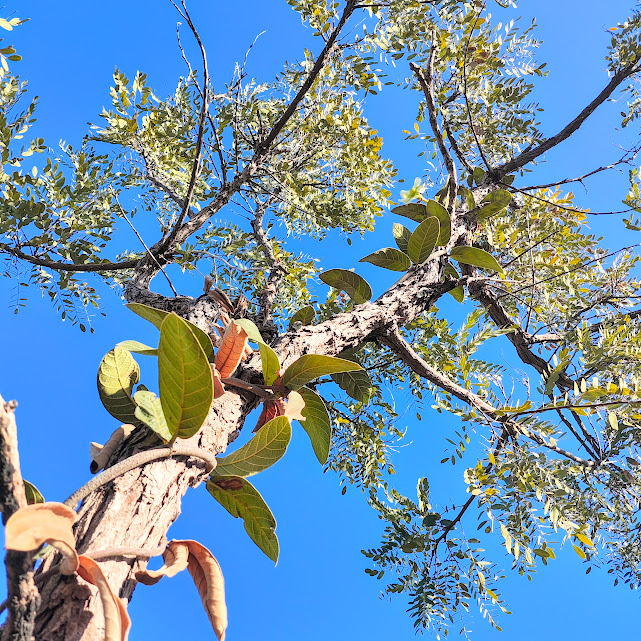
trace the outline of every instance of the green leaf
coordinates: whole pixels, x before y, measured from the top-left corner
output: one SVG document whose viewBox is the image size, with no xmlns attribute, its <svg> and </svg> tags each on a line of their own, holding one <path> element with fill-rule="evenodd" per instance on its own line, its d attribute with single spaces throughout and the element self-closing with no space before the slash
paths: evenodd
<svg viewBox="0 0 641 641">
<path fill-rule="evenodd" d="M 476 185 L 480 185 L 482 181 L 486 174 L 485 170 L 479 167 L 475 167 L 473 170 L 473 179 Z"/>
<path fill-rule="evenodd" d="M 301 413 L 306 419 L 300 423 L 308 435 L 317 458 L 322 466 L 328 459 L 332 435 L 331 419 L 322 398 L 314 391 L 305 387 L 299 390 L 299 391 L 305 402 L 305 406 Z"/>
<path fill-rule="evenodd" d="M 465 297 L 465 292 L 463 286 L 458 286 L 447 292 L 458 302 L 463 304 Z"/>
<path fill-rule="evenodd" d="M 155 308 L 138 303 L 129 303 L 125 306 L 144 319 L 150 322 L 160 330 L 162 323 L 169 313 Z M 215 362 L 215 354 L 213 344 L 210 337 L 201 329 L 192 323 L 183 319 L 183 322 L 187 323 L 191 330 L 198 340 L 207 356 L 209 362 Z"/>
<path fill-rule="evenodd" d="M 473 210 L 476 206 L 473 194 L 471 190 L 461 186 L 458 190 L 458 194 L 460 198 L 464 201 L 467 206 L 468 210 Z"/>
<path fill-rule="evenodd" d="M 160 399 L 151 391 L 139 389 L 134 395 L 134 400 L 138 406 L 135 411 L 135 415 L 138 420 L 146 425 L 166 443 L 171 440 L 172 435 L 166 422 Z"/>
<path fill-rule="evenodd" d="M 250 341 L 260 344 L 261 343 L 265 343 L 256 325 L 251 320 L 242 318 L 244 319 L 235 319 L 234 322 L 243 328 L 247 334 Z"/>
<path fill-rule="evenodd" d="M 293 326 L 296 322 L 300 322 L 304 325 L 309 325 L 313 323 L 316 319 L 316 313 L 313 306 L 309 305 L 302 308 L 295 313 L 291 318 L 289 322 L 288 329 L 291 330 Z"/>
<path fill-rule="evenodd" d="M 287 368 L 283 375 L 282 383 L 291 390 L 297 390 L 312 381 L 324 375 L 351 371 L 362 370 L 362 367 L 358 364 L 348 360 L 324 355 L 308 354 L 299 358 Z"/>
<path fill-rule="evenodd" d="M 486 219 L 497 214 L 502 211 L 508 206 L 512 199 L 510 192 L 506 190 L 496 190 L 486 195 L 482 201 L 479 209 L 472 212 L 477 219 L 480 220 Z"/>
<path fill-rule="evenodd" d="M 407 271 L 411 266 L 411 262 L 408 256 L 397 248 L 383 248 L 364 257 L 358 262 L 367 262 L 380 267 L 394 271 Z"/>
<path fill-rule="evenodd" d="M 202 425 L 210 410 L 213 400 L 213 379 L 211 367 L 203 348 L 188 323 L 173 313 L 167 316 L 161 325 L 158 355 L 160 398 L 164 415 L 171 435 L 176 435 L 181 438 L 187 438 L 195 434 Z"/>
<path fill-rule="evenodd" d="M 332 380 L 352 398 L 360 402 L 367 404 L 375 394 L 375 389 L 367 371 L 359 371 L 331 374 Z"/>
<path fill-rule="evenodd" d="M 135 410 L 136 406 L 132 397 L 133 386 L 139 381 L 140 375 L 139 367 L 128 350 L 116 347 L 104 356 L 98 370 L 97 382 L 100 398 L 105 408 L 113 417 L 124 423 L 136 424 Z"/>
<path fill-rule="evenodd" d="M 439 220 L 435 217 L 430 217 L 420 223 L 413 233 L 409 241 L 408 248 L 408 253 L 413 263 L 420 265 L 427 260 L 433 251 L 438 241 L 440 231 Z"/>
<path fill-rule="evenodd" d="M 412 232 L 404 226 L 399 223 L 394 223 L 393 228 L 393 235 L 395 240 L 398 247 L 402 252 L 407 253 L 407 249 L 408 245 Z"/>
<path fill-rule="evenodd" d="M 271 385 L 277 378 L 280 365 L 278 357 L 271 347 L 264 342 L 258 329 L 254 323 L 248 319 L 238 319 L 234 321 L 248 333 L 249 340 L 258 344 L 264 380 L 267 385 Z"/>
<path fill-rule="evenodd" d="M 467 246 L 454 247 L 451 251 L 450 257 L 458 262 L 502 273 L 503 269 L 493 256 L 484 250 L 475 247 Z"/>
<path fill-rule="evenodd" d="M 120 343 L 116 346 L 129 351 L 140 354 L 145 355 L 157 356 L 158 352 L 157 348 L 150 347 L 139 342 L 134 340 L 128 340 Z"/>
<path fill-rule="evenodd" d="M 450 239 L 451 233 L 451 221 L 448 212 L 442 204 L 434 200 L 427 201 L 426 208 L 427 216 L 432 216 L 438 219 L 440 227 L 440 231 L 437 246 L 445 246 Z"/>
<path fill-rule="evenodd" d="M 362 277 L 355 273 L 344 269 L 334 269 L 321 273 L 319 276 L 320 280 L 330 286 L 347 293 L 356 305 L 363 304 L 372 298 L 372 291 L 370 285 Z"/>
<path fill-rule="evenodd" d="M 29 505 L 44 503 L 45 501 L 43 496 L 36 486 L 32 484 L 27 480 L 23 479 L 23 481 L 27 503 Z"/>
<path fill-rule="evenodd" d="M 272 348 L 264 343 L 259 343 L 259 351 L 261 359 L 262 368 L 265 384 L 270 386 L 278 377 L 278 373 L 280 369 L 280 363 L 277 355 Z"/>
<path fill-rule="evenodd" d="M 215 475 L 206 483 L 207 491 L 235 518 L 242 518 L 246 532 L 252 540 L 272 561 L 277 562 L 279 554 L 279 544 L 275 533 L 276 521 L 271 511 L 260 494 L 248 480 L 233 476 L 219 476 Z"/>
<path fill-rule="evenodd" d="M 218 464 L 216 470 L 216 475 L 228 475 L 246 477 L 261 472 L 274 464 L 284 455 L 291 438 L 291 423 L 287 417 L 279 416 L 266 423 L 254 436 L 250 441 L 238 450 L 223 458 L 218 459 Z"/>
<path fill-rule="evenodd" d="M 394 214 L 400 215 L 419 223 L 423 221 L 428 214 L 425 205 L 416 203 L 405 204 L 391 209 Z"/>
</svg>

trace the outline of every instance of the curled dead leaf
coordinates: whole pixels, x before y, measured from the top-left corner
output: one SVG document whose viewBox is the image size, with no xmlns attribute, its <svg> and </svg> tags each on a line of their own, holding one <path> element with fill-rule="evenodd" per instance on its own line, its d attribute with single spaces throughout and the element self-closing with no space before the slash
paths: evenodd
<svg viewBox="0 0 641 641">
<path fill-rule="evenodd" d="M 144 571 L 136 573 L 136 579 L 142 583 L 149 585 L 156 583 L 164 576 L 172 576 L 186 567 L 192 577 L 197 588 L 213 629 L 219 641 L 224 641 L 227 624 L 227 611 L 224 592 L 224 581 L 221 569 L 215 558 L 208 549 L 197 542 L 192 540 L 178 540 L 170 542 L 163 556 L 165 563 L 158 571 Z"/>
<path fill-rule="evenodd" d="M 233 375 L 241 360 L 248 342 L 248 335 L 244 328 L 239 325 L 232 320 L 228 325 L 223 336 L 221 344 L 216 355 L 215 364 L 216 368 L 220 373 L 221 378 L 227 378 Z"/>
<path fill-rule="evenodd" d="M 25 552 L 37 550 L 41 545 L 47 543 L 57 548 L 63 555 L 63 560 L 60 567 L 60 573 L 68 575 L 72 574 L 78 569 L 78 557 L 75 547 L 75 538 L 72 531 L 72 526 L 76 519 L 77 515 L 72 509 L 61 503 L 49 502 L 26 506 L 17 511 L 7 520 L 5 534 L 6 548 Z"/>
<path fill-rule="evenodd" d="M 287 397 L 287 401 L 283 415 L 287 417 L 291 421 L 293 420 L 304 421 L 305 417 L 301 413 L 305 406 L 305 402 L 301 394 L 295 391 L 291 391 Z"/>
<path fill-rule="evenodd" d="M 268 401 L 264 401 L 262 410 L 260 414 L 256 425 L 253 431 L 254 433 L 258 431 L 261 427 L 274 418 L 281 415 L 279 406 L 276 402 L 271 400 L 266 400 Z"/>
<path fill-rule="evenodd" d="M 228 623 L 225 599 L 224 582 L 222 571 L 216 559 L 207 548 L 195 541 L 186 541 L 189 548 L 188 569 L 197 588 L 213 629 L 219 641 L 224 641 L 226 628 Z"/>
<path fill-rule="evenodd" d="M 118 446 L 129 437 L 137 427 L 131 424 L 124 424 L 114 431 L 104 446 L 94 443 L 90 443 L 90 454 L 91 458 L 90 471 L 93 475 L 105 467 L 110 457 Z"/>
<path fill-rule="evenodd" d="M 212 364 L 212 370 L 214 385 L 214 399 L 221 397 L 225 392 L 225 388 L 222 382 L 220 374 Z"/>
<path fill-rule="evenodd" d="M 81 578 L 97 587 L 102 601 L 105 624 L 105 641 L 126 641 L 131 624 L 126 608 L 120 599 L 111 589 L 98 563 L 90 557 L 79 555 L 78 573 Z"/>
<path fill-rule="evenodd" d="M 164 576 L 172 577 L 187 567 L 189 552 L 187 545 L 180 541 L 171 541 L 163 553 L 163 566 L 157 570 L 145 570 L 136 572 L 135 577 L 137 581 L 146 585 L 152 585 L 156 583 Z"/>
</svg>

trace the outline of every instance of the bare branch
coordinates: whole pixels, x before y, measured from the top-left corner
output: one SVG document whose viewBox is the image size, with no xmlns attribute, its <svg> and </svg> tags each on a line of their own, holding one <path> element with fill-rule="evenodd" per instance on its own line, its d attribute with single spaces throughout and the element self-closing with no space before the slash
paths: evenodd
<svg viewBox="0 0 641 641">
<path fill-rule="evenodd" d="M 494 180 L 499 179 L 523 167 L 571 136 L 600 105 L 605 102 L 623 81 L 640 70 L 639 61 L 635 62 L 623 68 L 616 73 L 607 85 L 592 102 L 582 110 L 580 114 L 576 117 L 554 136 L 546 139 L 531 149 L 525 151 L 506 163 L 492 170 L 491 175 Z"/>
<path fill-rule="evenodd" d="M 454 211 L 458 188 L 458 180 L 457 171 L 450 153 L 445 144 L 441 133 L 438 126 L 436 104 L 434 94 L 434 58 L 436 49 L 435 38 L 435 32 L 432 31 L 431 38 L 432 40 L 429 58 L 425 76 L 418 66 L 410 62 L 410 67 L 417 78 L 424 93 L 428 110 L 430 124 L 448 172 L 449 179 L 448 182 L 449 191 L 448 202 L 448 212 L 452 215 Z"/>
<path fill-rule="evenodd" d="M 7 551 L 5 559 L 8 591 L 8 618 L 2 632 L 2 641 L 31 641 L 33 633 L 36 613 L 40 602 L 40 596 L 33 579 L 33 554 L 29 552 Z M 3 523 L 20 508 L 26 507 L 27 503 L 19 462 L 17 432 L 14 412 L 17 405 L 15 401 L 5 402 L 0 395 L 0 508 L 2 509 Z"/>
<path fill-rule="evenodd" d="M 32 264 L 51 269 L 69 272 L 96 272 L 117 271 L 136 267 L 139 263 L 139 259 L 133 259 L 115 263 L 113 262 L 89 263 L 79 264 L 51 261 L 32 256 L 0 242 L 0 251 L 3 251 Z"/>
<path fill-rule="evenodd" d="M 184 200 L 183 208 L 173 228 L 162 242 L 160 247 L 163 249 L 171 246 L 189 211 L 199 172 L 206 117 L 209 109 L 209 77 L 206 52 L 202 42 L 183 0 L 182 4 L 184 12 L 180 12 L 186 20 L 197 42 L 200 49 L 203 65 L 203 88 L 201 110 L 198 125 L 198 131 L 195 150 L 191 173 L 187 191 Z"/>
</svg>

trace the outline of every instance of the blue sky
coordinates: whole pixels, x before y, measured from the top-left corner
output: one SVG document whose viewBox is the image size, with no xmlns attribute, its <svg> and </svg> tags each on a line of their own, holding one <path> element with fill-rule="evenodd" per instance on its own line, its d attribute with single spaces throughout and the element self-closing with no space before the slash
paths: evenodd
<svg viewBox="0 0 641 641">
<path fill-rule="evenodd" d="M 276 568 L 250 541 L 241 527 L 201 487 L 187 494 L 182 515 L 169 534 L 174 538 L 197 538 L 215 552 L 226 575 L 230 622 L 229 641 L 259 637 L 266 641 L 338 639 L 406 639 L 415 635 L 402 598 L 390 602 L 378 599 L 379 584 L 364 573 L 366 562 L 359 549 L 376 546 L 381 526 L 359 492 L 351 489 L 342 497 L 336 476 L 323 474 L 301 429 L 296 431 L 286 457 L 255 480 L 277 519 L 282 556 Z M 23 474 L 51 500 L 62 500 L 88 478 L 88 443 L 104 440 L 117 425 L 99 403 L 94 379 L 101 357 L 118 342 L 130 338 L 153 344 L 155 329 L 122 308 L 122 300 L 104 290 L 103 316 L 93 318 L 94 334 L 86 334 L 59 320 L 50 304 L 35 291 L 28 292 L 27 306 L 14 316 L 15 282 L 0 281 L 0 326 L 3 339 L 0 394 L 19 401 L 18 422 Z M 3 37 L 25 58 L 16 68 L 41 100 L 35 132 L 55 148 L 59 139 L 77 144 L 107 102 L 114 65 L 131 76 L 139 69 L 149 74 L 149 83 L 159 96 L 171 93 L 185 68 L 174 38 L 178 16 L 168 1 L 85 3 L 27 0 L 5 3 L 0 16 L 31 17 L 31 21 Z M 638 626 L 639 597 L 623 586 L 613 589 L 611 576 L 595 570 L 589 576 L 572 549 L 565 549 L 530 582 L 515 575 L 503 582 L 503 594 L 513 615 L 501 617 L 502 635 L 475 616 L 470 620 L 473 640 L 594 639 L 627 634 Z M 524 22 L 536 14 L 544 42 L 538 58 L 548 61 L 550 76 L 537 83 L 537 98 L 548 110 L 541 116 L 545 131 L 552 134 L 579 110 L 608 82 L 604 71 L 605 29 L 628 16 L 633 1 L 567 0 L 563 2 L 523 2 Z M 230 3 L 193 1 L 189 5 L 207 47 L 214 82 L 224 83 L 257 35 L 263 31 L 249 58 L 248 73 L 269 81 L 285 60 L 300 57 L 304 45 L 318 51 L 319 45 L 284 0 L 246 1 L 240 11 Z M 214 638 L 190 579 L 186 574 L 137 591 L 129 610 L 134 623 L 130 639 Z M 464 466 L 443 470 L 438 461 L 456 421 L 426 412 L 420 423 L 410 407 L 401 419 L 412 445 L 400 449 L 394 460 L 400 489 L 412 497 L 417 477 L 428 475 L 434 484 L 460 479 Z M 616 141 L 611 136 L 621 108 L 610 103 L 566 145 L 552 153 L 535 174 L 539 181 L 579 174 L 616 159 Z M 390 87 L 370 103 L 366 114 L 386 139 L 384 149 L 410 183 L 426 169 L 417 155 L 421 147 L 404 142 L 403 129 L 411 129 L 416 115 L 416 96 L 403 95 Z M 389 236 L 393 220 L 386 215 L 372 237 L 350 248 L 343 242 L 319 247 L 324 267 L 351 267 L 358 258 L 381 246 L 381 236 Z M 589 193 L 577 190 L 581 203 L 598 210 L 617 209 L 626 189 L 625 176 L 610 175 L 591 182 Z M 611 247 L 630 241 L 617 221 L 596 219 L 593 225 Z M 366 265 L 360 272 L 381 291 L 387 285 L 378 269 Z M 183 280 L 181 293 L 197 296 L 202 286 L 200 277 Z M 502 358 L 511 362 L 510 345 L 498 343 Z M 140 356 L 141 366 L 152 376 L 155 363 Z M 494 558 L 510 564 L 497 545 Z"/>
</svg>

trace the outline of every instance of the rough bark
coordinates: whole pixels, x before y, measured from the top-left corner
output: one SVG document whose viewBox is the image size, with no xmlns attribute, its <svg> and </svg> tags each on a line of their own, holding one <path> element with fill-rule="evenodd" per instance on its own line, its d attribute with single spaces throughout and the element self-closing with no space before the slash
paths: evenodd
<svg viewBox="0 0 641 641">
<path fill-rule="evenodd" d="M 8 590 L 7 604 L 9 613 L 7 622 L 2 631 L 2 641 L 29 641 L 32 637 L 36 612 L 40 602 L 37 588 L 34 584 L 32 554 L 28 553 L 8 550 L 5 559 Z M 17 404 L 14 400 L 6 403 L 0 396 L 0 506 L 5 524 L 9 517 L 19 509 L 27 505 L 23 481 L 20 470 L 18 451 L 17 430 L 14 412 Z"/>
</svg>

